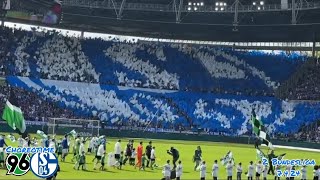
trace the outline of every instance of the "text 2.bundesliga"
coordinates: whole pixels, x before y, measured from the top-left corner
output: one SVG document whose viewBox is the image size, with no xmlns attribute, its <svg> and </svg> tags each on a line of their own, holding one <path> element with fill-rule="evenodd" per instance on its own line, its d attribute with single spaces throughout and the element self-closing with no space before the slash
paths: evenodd
<svg viewBox="0 0 320 180">
<path fill-rule="evenodd" d="M 276 167 L 276 175 L 279 177 L 294 177 L 303 176 L 305 166 L 314 166 L 316 165 L 316 161 L 313 159 L 282 159 L 272 158 L 271 161 L 272 166 Z M 269 165 L 268 159 L 264 158 L 262 160 L 263 165 Z M 281 166 L 285 166 L 287 168 L 284 170 L 280 170 Z M 302 167 L 302 169 L 296 169 L 293 167 Z"/>
</svg>

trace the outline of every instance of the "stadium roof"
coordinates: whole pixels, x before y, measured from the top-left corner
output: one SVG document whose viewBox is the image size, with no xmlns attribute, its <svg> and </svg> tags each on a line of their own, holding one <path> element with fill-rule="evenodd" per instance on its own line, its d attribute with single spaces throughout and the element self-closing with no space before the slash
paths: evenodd
<svg viewBox="0 0 320 180">
<path fill-rule="evenodd" d="M 303 1 L 297 2 L 294 13 L 296 22 L 292 23 L 293 12 L 291 6 L 291 0 L 289 1 L 288 8 L 281 8 L 281 4 L 271 4 L 276 2 L 272 0 L 264 2 L 259 11 L 252 3 L 254 1 L 239 1 L 237 9 L 234 1 L 227 0 L 223 11 L 216 9 L 216 1 L 183 0 L 132 0 L 128 1 L 124 0 L 63 0 L 63 17 L 60 26 L 66 28 L 70 27 L 90 31 L 118 34 L 150 37 L 157 38 L 185 39 L 200 40 L 223 41 L 252 41 L 266 42 L 269 41 L 288 42 L 301 41 L 305 42 L 316 41 L 320 41 L 320 0 L 316 0 L 311 2 Z M 36 12 L 43 7 L 49 7 L 52 1 L 46 0 L 32 0 L 32 2 L 22 1 L 24 7 L 28 7 L 30 11 L 34 10 Z M 195 2 L 203 2 L 204 6 L 197 6 L 197 10 L 188 7 L 190 1 Z M 235 14 L 238 15 L 235 22 Z"/>
</svg>

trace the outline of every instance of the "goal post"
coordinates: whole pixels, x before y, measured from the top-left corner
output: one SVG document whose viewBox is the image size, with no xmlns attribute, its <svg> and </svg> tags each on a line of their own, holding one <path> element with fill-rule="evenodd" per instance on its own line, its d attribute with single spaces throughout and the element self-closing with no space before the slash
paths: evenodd
<svg viewBox="0 0 320 180">
<path fill-rule="evenodd" d="M 47 124 L 47 134 L 50 135 L 65 135 L 75 129 L 76 133 L 82 137 L 88 137 L 99 136 L 100 134 L 100 120 L 95 120 L 79 119 L 59 118 L 49 118 L 49 120 Z"/>
</svg>

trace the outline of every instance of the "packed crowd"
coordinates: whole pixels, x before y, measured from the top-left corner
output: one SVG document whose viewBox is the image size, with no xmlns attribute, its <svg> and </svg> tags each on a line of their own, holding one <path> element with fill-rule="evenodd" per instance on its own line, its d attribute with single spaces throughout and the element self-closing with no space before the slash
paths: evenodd
<svg viewBox="0 0 320 180">
<path fill-rule="evenodd" d="M 49 79 L 57 79 L 70 81 L 89 82 L 99 82 L 99 75 L 95 71 L 89 61 L 84 54 L 81 49 L 81 45 L 79 39 L 72 37 L 67 38 L 61 35 L 53 34 L 52 39 L 46 41 L 41 48 L 38 49 L 35 53 L 36 56 L 35 60 L 38 67 L 37 70 L 40 71 L 43 76 Z"/>
<path fill-rule="evenodd" d="M 247 54 L 210 46 L 206 46 L 179 44 L 129 41 L 123 41 L 95 39 L 82 39 L 64 36 L 55 31 L 44 32 L 5 28 L 0 31 L 0 40 L 3 45 L 0 50 L 1 58 L 0 62 L 5 74 L 47 79 L 95 83 L 157 89 L 210 92 L 215 93 L 246 95 L 273 95 L 275 89 L 279 87 L 281 82 L 289 77 L 294 70 L 303 62 L 304 57 L 294 57 L 282 55 L 274 55 L 268 61 L 269 54 Z M 261 59 L 259 63 L 250 59 Z"/>
<path fill-rule="evenodd" d="M 300 68 L 298 72 L 297 72 L 285 83 L 283 85 L 278 91 L 277 94 L 282 98 L 294 99 L 303 100 L 320 100 L 320 65 L 318 62 L 317 64 L 317 59 L 314 59 L 307 62 Z"/>
<path fill-rule="evenodd" d="M 111 58 L 116 62 L 121 63 L 125 67 L 131 70 L 141 73 L 147 79 L 145 83 L 141 84 L 143 83 L 137 79 L 133 87 L 142 87 L 140 86 L 152 88 L 169 89 L 179 89 L 179 77 L 175 74 L 168 73 L 166 70 L 161 71 L 161 70 L 148 61 L 142 61 L 135 56 L 136 50 L 139 49 L 143 49 L 143 44 L 133 44 L 115 43 L 105 51 L 105 54 Z M 118 76 L 119 82 L 128 87 L 132 80 L 128 79 L 125 72 L 120 72 L 122 73 L 118 74 L 123 76 Z M 148 48 L 148 53 L 152 52 Z M 158 55 L 157 58 L 159 53 L 155 53 Z M 158 51 L 157 52 L 162 52 Z"/>
<path fill-rule="evenodd" d="M 275 138 L 286 141 L 290 142 L 291 141 L 300 141 L 307 142 L 320 143 L 320 128 L 319 124 L 317 127 L 316 123 L 312 123 L 312 125 L 304 126 L 303 125 L 299 131 L 300 132 L 287 134 L 283 133 L 275 133 L 273 136 L 273 138 Z"/>
<path fill-rule="evenodd" d="M 48 121 L 48 119 L 52 117 L 56 117 L 58 113 L 60 117 L 65 118 L 78 118 L 80 117 L 75 115 L 72 111 L 58 107 L 57 103 L 50 101 L 52 100 L 44 99 L 40 98 L 37 94 L 33 92 L 29 92 L 23 89 L 15 87 L 1 86 L 0 91 L 0 105 L 1 113 L 4 108 L 5 103 L 10 92 L 15 94 L 15 96 L 19 105 L 23 111 L 25 119 L 29 120 L 30 121 Z"/>
<path fill-rule="evenodd" d="M 294 135 L 294 138 L 304 141 L 320 143 L 320 121 L 318 121 L 313 123 L 312 123 L 308 125 L 301 127 L 301 129 L 299 133 Z"/>
<path fill-rule="evenodd" d="M 79 39 L 71 37 L 67 38 L 54 32 L 31 32 L 20 30 L 14 30 L 7 28 L 1 31 L 4 33 L 1 37 L 1 43 L 5 45 L 1 51 L 2 66 L 9 66 L 4 71 L 6 75 L 10 75 L 27 76 L 50 79 L 56 79 L 68 81 L 98 82 L 98 76 L 84 54 L 81 50 L 81 46 Z M 33 44 L 41 44 L 41 47 L 34 47 Z M 47 39 L 47 37 L 51 37 L 51 39 Z"/>
<path fill-rule="evenodd" d="M 268 124 L 268 132 L 272 132 L 293 133 L 298 131 L 301 125 L 307 122 L 312 122 L 320 117 L 320 103 L 303 103 L 280 101 L 275 98 L 261 98 L 242 96 L 226 96 L 207 94 L 184 92 L 161 91 L 157 92 L 152 90 L 146 91 L 141 89 L 116 87 L 104 85 L 48 80 L 34 80 L 22 77 L 9 77 L 7 79 L 10 84 L 24 89 L 28 91 L 34 92 L 44 99 L 56 102 L 60 107 L 69 109 L 77 115 L 84 117 L 88 117 L 92 116 L 102 120 L 108 125 L 113 126 L 129 124 L 135 122 L 145 127 L 152 126 L 160 126 L 165 129 L 175 129 L 180 126 L 192 129 L 191 127 L 205 129 L 209 132 L 223 132 L 229 135 L 242 135 L 250 131 L 250 120 L 252 108 L 257 109 L 257 113 L 264 123 Z"/>
<path fill-rule="evenodd" d="M 298 84 L 305 90 L 283 90 L 279 83 L 288 78 L 303 61 L 303 57 L 295 56 L 275 55 L 268 61 L 269 54 L 245 53 L 207 46 L 142 42 L 121 42 L 107 41 L 100 39 L 80 39 L 76 37 L 66 37 L 55 31 L 42 32 L 3 28 L 0 32 L 0 57 L 1 73 L 8 76 L 9 83 L 22 101 L 22 108 L 29 120 L 37 120 L 48 117 L 87 118 L 95 117 L 106 122 L 110 125 L 129 125 L 136 124 L 143 127 L 152 126 L 164 128 L 173 128 L 182 127 L 187 129 L 198 128 L 205 129 L 209 132 L 222 132 L 235 135 L 243 135 L 251 129 L 248 125 L 252 108 L 257 109 L 259 115 L 268 126 L 268 132 L 280 131 L 284 133 L 296 133 L 304 122 L 311 122 L 320 118 L 319 104 L 311 105 L 304 103 L 281 101 L 275 98 L 243 96 L 247 95 L 272 95 L 274 90 L 291 91 L 301 97 L 315 98 L 319 93 L 316 82 L 320 78 L 310 78 L 318 75 L 311 63 L 305 63 L 301 69 L 295 74 L 302 74 L 303 69 L 307 69 L 308 80 Z M 206 92 L 214 92 L 238 95 L 215 95 Z M 308 89 L 312 90 L 309 94 L 302 95 Z M 38 100 L 29 107 L 27 102 L 31 102 Z M 257 58 L 261 58 L 260 64 L 256 62 Z M 28 98 L 22 99 L 26 93 Z M 4 88 L 3 94 L 7 94 Z"/>
<path fill-rule="evenodd" d="M 9 91 L 13 91 L 15 94 L 27 120 L 44 121 L 51 117 L 56 117 L 57 113 L 62 118 L 77 118 L 90 119 L 103 118 L 107 124 L 121 128 L 123 127 L 140 128 L 144 129 L 147 128 L 169 129 L 176 131 L 183 130 L 192 131 L 199 128 L 205 129 L 207 133 L 212 134 L 221 133 L 225 135 L 243 135 L 250 131 L 248 126 L 252 108 L 256 108 L 259 118 L 263 119 L 264 123 L 269 124 L 267 127 L 269 133 L 276 132 L 273 137 L 281 137 L 299 140 L 316 142 L 320 139 L 317 136 L 318 131 L 300 131 L 299 134 L 293 133 L 295 128 L 299 128 L 306 122 L 311 122 L 316 117 L 316 110 L 320 108 L 315 106 L 304 109 L 296 109 L 297 104 L 283 101 L 280 110 L 273 112 L 274 106 L 277 102 L 267 102 L 230 99 L 215 98 L 214 102 L 202 97 L 196 101 L 191 100 L 193 96 L 188 96 L 189 101 L 180 97 L 179 99 L 171 97 L 178 104 L 170 103 L 163 96 L 160 98 L 146 92 L 134 93 L 120 93 L 115 90 L 101 90 L 91 87 L 84 89 L 71 83 L 71 86 L 79 90 L 78 94 L 72 94 L 81 98 L 88 103 L 103 98 L 107 106 L 105 110 L 102 105 L 100 110 L 92 110 L 87 113 L 88 109 L 93 106 L 97 108 L 99 107 L 92 104 L 80 103 L 76 101 L 71 101 L 67 96 L 62 94 L 58 95 L 48 91 L 45 97 L 38 93 L 47 91 L 34 88 L 30 91 L 22 88 L 12 87 L 1 87 L 1 109 L 2 109 Z M 81 91 L 86 92 L 93 92 L 102 96 L 98 98 L 91 97 L 89 98 L 81 97 Z M 126 109 L 112 108 L 118 105 L 109 106 L 110 102 L 121 102 L 125 104 Z M 56 89 L 69 95 L 71 91 L 66 87 L 57 86 Z M 178 111 L 184 111 L 192 121 L 190 122 Z M 132 113 L 129 117 L 125 117 L 123 113 Z M 279 117 L 274 122 L 273 118 L 274 116 Z M 74 109 L 81 106 L 81 111 Z M 280 132 L 282 132 L 288 135 L 281 135 Z M 114 117 L 109 114 L 116 114 Z M 305 119 L 303 116 L 310 117 Z M 127 94 L 133 94 L 132 97 Z M 193 107 L 192 103 L 195 103 Z"/>
</svg>

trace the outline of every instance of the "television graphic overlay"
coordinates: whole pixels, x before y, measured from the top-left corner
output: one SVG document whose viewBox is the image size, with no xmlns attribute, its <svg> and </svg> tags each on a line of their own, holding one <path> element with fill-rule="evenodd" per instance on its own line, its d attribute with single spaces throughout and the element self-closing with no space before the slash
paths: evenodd
<svg viewBox="0 0 320 180">
<path fill-rule="evenodd" d="M 29 171 L 30 167 L 30 158 L 28 154 L 26 153 L 12 153 L 8 155 L 5 162 L 6 162 L 6 167 L 8 171 L 7 170 L 7 175 L 10 175 L 21 176 L 25 174 Z"/>
<path fill-rule="evenodd" d="M 310 166 L 312 167 L 316 165 L 316 163 L 315 159 L 284 159 L 272 158 L 271 161 L 271 165 L 275 167 L 278 166 L 283 167 L 287 167 L 286 170 L 280 170 L 282 169 L 275 170 L 278 177 L 284 177 L 289 178 L 302 176 L 302 174 L 299 167 L 303 167 Z M 267 158 L 262 158 L 262 163 L 264 166 L 267 165 L 269 166 L 270 165 Z M 297 169 L 293 168 L 296 167 Z"/>
<path fill-rule="evenodd" d="M 46 152 L 44 153 L 37 153 L 32 156 L 30 162 L 30 168 L 31 170 L 34 174 L 35 175 L 40 178 L 48 178 L 55 174 L 57 172 L 58 168 L 58 160 L 54 153 Z"/>
</svg>

